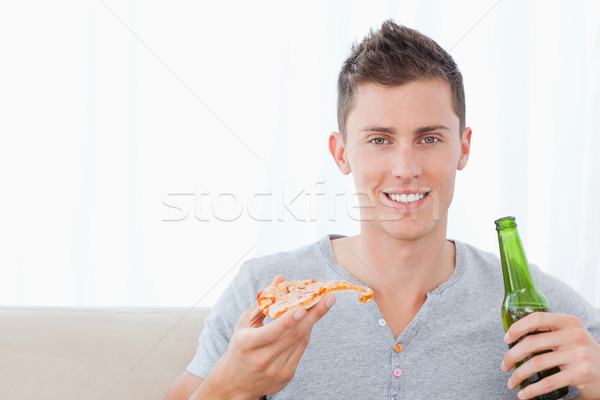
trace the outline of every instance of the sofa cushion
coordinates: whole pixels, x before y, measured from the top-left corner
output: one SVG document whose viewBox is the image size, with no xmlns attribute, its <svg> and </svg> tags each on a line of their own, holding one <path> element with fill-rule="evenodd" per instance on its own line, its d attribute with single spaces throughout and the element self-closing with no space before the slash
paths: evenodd
<svg viewBox="0 0 600 400">
<path fill-rule="evenodd" d="M 136 399 L 162 399 L 170 386 L 183 371 L 195 353 L 198 338 L 209 309 L 159 308 L 56 308 L 0 307 L 0 371 L 0 399 L 95 399 L 99 400 Z"/>
</svg>

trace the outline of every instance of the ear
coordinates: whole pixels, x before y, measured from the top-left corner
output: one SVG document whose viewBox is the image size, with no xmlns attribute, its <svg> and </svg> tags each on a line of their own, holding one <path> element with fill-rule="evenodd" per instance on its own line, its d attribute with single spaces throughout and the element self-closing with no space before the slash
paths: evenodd
<svg viewBox="0 0 600 400">
<path fill-rule="evenodd" d="M 329 138 L 329 151 L 333 157 L 336 164 L 340 170 L 344 175 L 348 175 L 351 171 L 350 166 L 345 156 L 345 145 L 340 133 L 336 132 L 332 132 Z"/>
<path fill-rule="evenodd" d="M 461 149 L 461 156 L 458 163 L 457 169 L 460 170 L 464 169 L 467 164 L 468 158 L 469 158 L 471 141 L 472 130 L 470 127 L 466 127 L 464 131 L 462 136 Z"/>
</svg>

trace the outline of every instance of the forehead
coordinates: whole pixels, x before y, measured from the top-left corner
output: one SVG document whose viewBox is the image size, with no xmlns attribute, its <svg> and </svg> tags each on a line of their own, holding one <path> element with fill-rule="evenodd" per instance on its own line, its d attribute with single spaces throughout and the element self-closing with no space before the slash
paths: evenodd
<svg viewBox="0 0 600 400">
<path fill-rule="evenodd" d="M 351 109 L 348 115 L 347 126 L 349 132 L 363 129 L 368 126 L 392 126 L 398 129 L 417 129 L 421 126 L 427 126 L 442 124 L 458 131 L 459 127 L 459 119 L 453 109 L 452 94 L 450 86 L 447 82 L 437 79 L 417 81 L 398 86 L 388 87 L 373 83 L 358 84 L 353 100 Z"/>
</svg>

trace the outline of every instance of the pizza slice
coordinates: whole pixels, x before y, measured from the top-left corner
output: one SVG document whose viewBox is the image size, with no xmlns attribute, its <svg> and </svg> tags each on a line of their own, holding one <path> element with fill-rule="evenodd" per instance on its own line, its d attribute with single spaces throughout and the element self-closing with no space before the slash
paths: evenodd
<svg viewBox="0 0 600 400">
<path fill-rule="evenodd" d="M 346 281 L 336 280 L 317 281 L 313 279 L 308 280 L 292 281 L 284 281 L 273 284 L 257 294 L 258 305 L 261 311 L 266 315 L 272 318 L 276 318 L 282 315 L 288 310 L 294 307 L 301 306 L 307 309 L 316 304 L 327 292 L 338 291 L 356 291 L 360 296 L 358 300 L 363 303 L 371 301 L 373 297 L 373 291 L 369 288 L 365 289 L 359 286 Z"/>
</svg>

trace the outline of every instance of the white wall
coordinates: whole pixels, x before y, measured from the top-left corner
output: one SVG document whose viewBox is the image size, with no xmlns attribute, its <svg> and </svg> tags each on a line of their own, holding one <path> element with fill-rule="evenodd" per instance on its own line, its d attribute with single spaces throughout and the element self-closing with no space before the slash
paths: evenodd
<svg viewBox="0 0 600 400">
<path fill-rule="evenodd" d="M 516 214 L 530 260 L 575 287 L 596 306 L 600 306 L 600 213 L 595 205 L 600 203 L 597 116 L 600 110 L 600 11 L 598 2 L 503 1 L 309 2 L 297 3 L 92 1 L 16 2 L 0 5 L 0 44 L 2 51 L 0 82 L 0 218 L 0 303 L 28 305 L 212 305 L 243 259 L 304 245 L 329 233 L 358 233 L 358 223 L 352 218 L 352 180 L 338 173 L 327 151 L 327 135 L 336 128 L 336 76 L 352 42 L 389 17 L 431 36 L 452 53 L 464 74 L 467 97 L 467 122 L 474 130 L 469 167 L 459 174 L 448 235 L 496 253 L 494 218 Z"/>
</svg>

